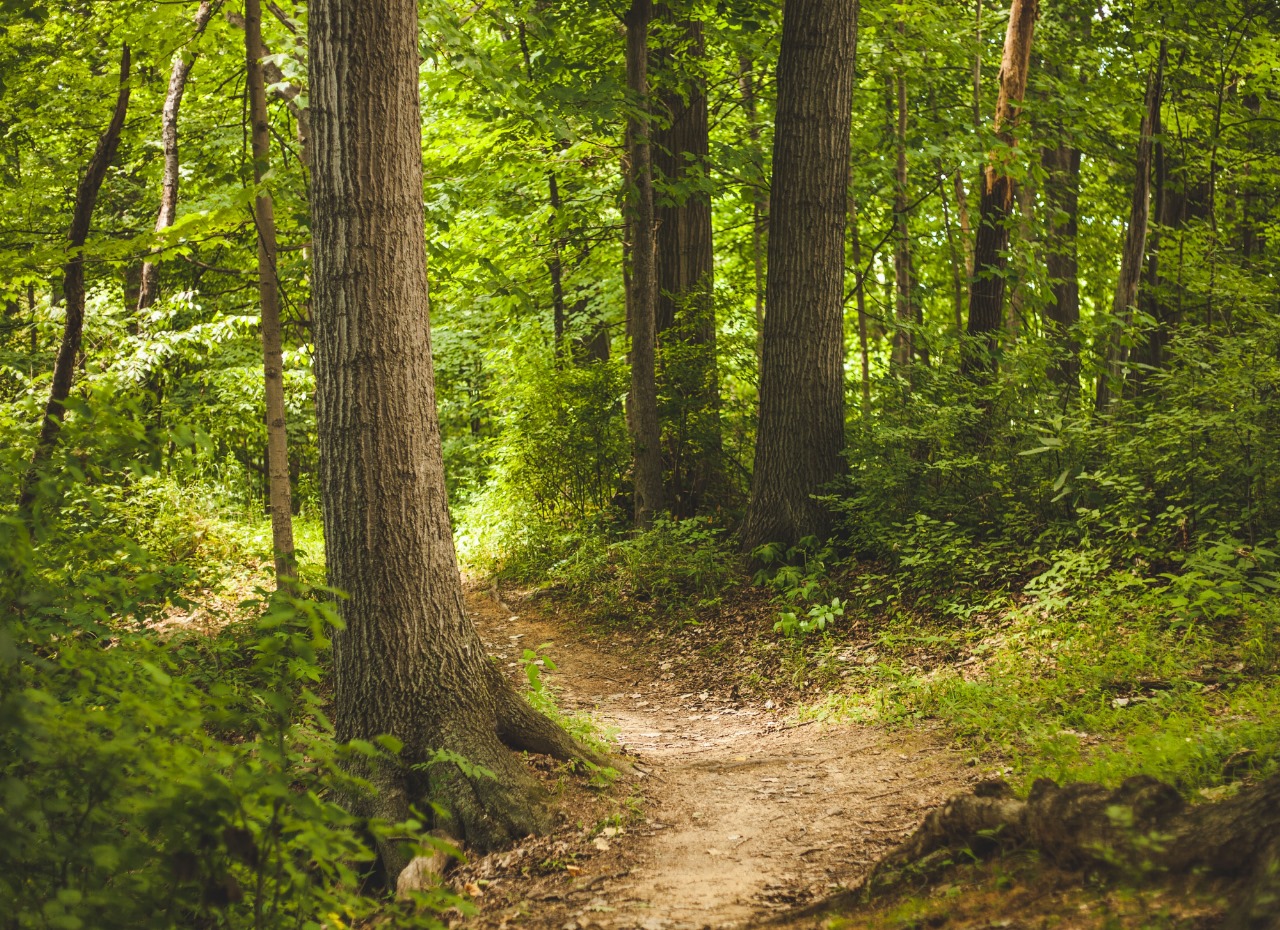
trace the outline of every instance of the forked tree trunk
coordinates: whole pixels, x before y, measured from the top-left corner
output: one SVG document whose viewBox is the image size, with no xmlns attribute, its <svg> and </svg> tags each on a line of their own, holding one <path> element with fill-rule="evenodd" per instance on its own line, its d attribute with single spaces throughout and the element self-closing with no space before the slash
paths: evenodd
<svg viewBox="0 0 1280 930">
<path fill-rule="evenodd" d="M 676 516 L 692 516 L 716 481 L 720 465 L 719 383 L 716 362 L 716 323 L 713 293 L 713 254 L 711 200 L 704 178 L 708 170 L 709 145 L 707 100 L 704 78 L 686 73 L 706 56 L 700 21 L 677 21 L 681 41 L 676 48 L 663 50 L 657 58 L 664 67 L 662 101 L 667 125 L 653 128 L 652 162 L 657 177 L 670 186 L 655 206 L 658 295 L 655 326 L 661 345 L 676 347 L 677 367 L 664 363 L 661 375 L 678 411 L 666 423 L 669 476 L 666 498 Z M 675 19 L 670 6 L 659 7 L 664 18 Z"/>
<path fill-rule="evenodd" d="M 444 808 L 434 826 L 478 849 L 488 849 L 548 824 L 549 816 L 534 780 L 518 759 L 522 749 L 568 759 L 584 755 L 561 729 L 530 709 L 490 661 L 464 609 L 447 501 L 429 334 L 418 85 L 418 14 L 415 0 L 312 0 L 309 12 L 312 127 L 313 296 L 321 486 L 329 582 L 348 595 L 337 604 L 346 627 L 334 636 L 334 720 L 339 740 L 391 734 L 405 744 L 400 757 L 365 772 L 381 791 L 362 811 L 396 821 L 434 801 Z M 495 777 L 471 776 L 449 761 L 414 770 L 411 765 L 430 763 L 436 750 L 449 750 L 494 773 Z M 401 850 L 385 848 L 382 855 L 392 875 L 406 860 Z"/>
<path fill-rule="evenodd" d="M 179 113 L 187 79 L 196 55 L 182 48 L 173 55 L 170 78 L 162 111 L 162 142 L 164 162 L 160 205 L 154 229 L 159 233 L 171 226 L 175 220 L 180 179 L 178 137 Z M 154 302 L 158 293 L 159 269 L 154 260 L 143 262 L 136 304 L 138 311 L 147 310 Z M 201 0 L 195 15 L 193 40 L 203 35 L 213 10 L 213 0 Z"/>
<path fill-rule="evenodd" d="M 967 373 L 992 375 L 996 368 L 1004 300 L 1008 237 L 1007 223 L 1013 204 L 1014 185 L 1004 162 L 1011 156 L 1006 150 L 992 153 L 981 177 L 981 213 L 976 236 L 969 300 L 968 335 L 975 338 L 974 343 L 966 347 L 962 367 Z M 1001 145 L 1010 148 L 1015 144 L 1014 132 L 1026 90 L 1034 28 L 1038 12 L 1038 0 L 1013 0 L 1003 51 L 994 129 Z"/>
<path fill-rule="evenodd" d="M 245 0 L 246 80 L 249 95 L 254 182 L 257 188 L 254 210 L 257 246 L 258 276 L 265 383 L 265 408 L 268 443 L 268 493 L 277 586 L 284 586 L 296 573 L 292 524 L 291 490 L 287 446 L 286 414 L 283 381 L 282 334 L 279 300 L 276 240 L 273 199 L 263 184 L 270 167 L 270 128 L 263 71 L 261 61 L 266 54 L 262 44 L 260 0 Z"/>
<path fill-rule="evenodd" d="M 651 0 L 633 0 L 626 17 L 626 55 L 627 83 L 635 110 L 627 123 L 630 146 L 628 196 L 629 227 L 631 232 L 629 280 L 629 325 L 631 341 L 631 386 L 628 423 L 633 447 L 634 512 L 636 526 L 646 528 L 664 508 L 660 428 L 657 409 L 656 370 L 656 320 L 658 289 L 656 273 L 656 240 L 648 109 L 648 29 L 652 14 Z"/>
<path fill-rule="evenodd" d="M 843 374 L 843 301 L 844 251 L 856 21 L 854 0 L 789 0 L 784 6 L 774 144 L 763 368 L 752 493 L 741 536 L 747 549 L 772 541 L 788 544 L 826 529 L 828 516 L 812 496 L 840 473 L 844 437 Z"/>
<path fill-rule="evenodd" d="M 119 86 L 114 109 L 107 128 L 101 136 L 78 187 L 68 238 L 70 258 L 64 266 L 63 294 L 65 301 L 64 331 L 56 358 L 49 398 L 34 452 L 30 470 L 24 480 L 19 498 L 20 511 L 28 515 L 34 502 L 39 469 L 52 455 L 63 421 L 64 407 L 73 383 L 77 357 L 81 349 L 85 306 L 85 273 L 82 249 L 87 239 L 97 198 L 107 171 L 115 155 L 128 107 L 130 92 L 130 50 L 127 44 L 122 47 L 119 71 Z"/>
<path fill-rule="evenodd" d="M 1078 219 L 1081 150 L 1060 142 L 1056 147 L 1044 149 L 1042 163 L 1046 173 L 1045 188 L 1047 223 L 1046 269 L 1050 282 L 1050 298 L 1045 308 L 1046 325 L 1058 355 L 1050 372 L 1054 381 L 1067 395 L 1079 389 L 1080 348 L 1073 329 L 1079 324 Z"/>
<path fill-rule="evenodd" d="M 1148 79 L 1135 163 L 1135 178 L 1120 270 L 1112 308 L 1112 320 L 1104 350 L 1104 366 L 1097 383 L 1096 408 L 1103 411 L 1111 402 L 1115 391 L 1121 387 L 1126 356 L 1122 343 L 1124 334 L 1130 323 L 1143 267 L 1149 223 L 1149 212 L 1154 132 L 1159 123 L 1159 112 L 1162 100 L 1163 71 L 1167 55 L 1167 43 L 1162 41 L 1156 66 Z"/>
</svg>

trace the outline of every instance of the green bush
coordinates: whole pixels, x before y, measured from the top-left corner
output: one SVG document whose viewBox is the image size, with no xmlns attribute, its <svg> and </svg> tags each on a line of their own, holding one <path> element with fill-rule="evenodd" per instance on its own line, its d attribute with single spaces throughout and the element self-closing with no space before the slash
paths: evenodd
<svg viewBox="0 0 1280 930">
<path fill-rule="evenodd" d="M 706 605 L 742 579 L 742 562 L 723 529 L 711 525 L 706 518 L 674 519 L 661 515 L 647 531 L 618 537 L 605 528 L 573 532 L 556 531 L 543 524 L 544 538 L 540 545 L 531 540 L 520 550 L 526 554 L 537 552 L 540 557 L 507 563 L 506 577 L 556 588 L 575 603 L 588 607 L 600 618 L 687 616 L 693 606 Z"/>
</svg>

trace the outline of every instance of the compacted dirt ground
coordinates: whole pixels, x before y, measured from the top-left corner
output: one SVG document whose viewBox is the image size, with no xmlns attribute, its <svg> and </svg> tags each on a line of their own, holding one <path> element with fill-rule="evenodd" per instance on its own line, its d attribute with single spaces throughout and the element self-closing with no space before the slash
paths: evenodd
<svg viewBox="0 0 1280 930">
<path fill-rule="evenodd" d="M 505 602 L 492 593 L 471 592 L 468 606 L 492 655 L 514 675 L 524 677 L 524 650 L 533 648 L 556 665 L 544 675 L 564 713 L 590 713 L 603 727 L 615 729 L 617 746 L 635 768 L 605 794 L 594 795 L 547 768 L 547 782 L 559 792 L 566 819 L 561 831 L 464 865 L 453 881 L 473 896 L 479 912 L 458 922 L 467 927 L 589 928 L 671 930 L 743 927 L 773 918 L 786 923 L 787 911 L 857 883 L 877 858 L 916 827 L 925 813 L 977 777 L 958 757 L 926 736 L 853 725 L 793 724 L 786 709 L 736 700 L 728 693 L 692 689 L 664 668 L 664 657 L 618 639 L 599 639 L 542 616 L 526 602 Z"/>
</svg>

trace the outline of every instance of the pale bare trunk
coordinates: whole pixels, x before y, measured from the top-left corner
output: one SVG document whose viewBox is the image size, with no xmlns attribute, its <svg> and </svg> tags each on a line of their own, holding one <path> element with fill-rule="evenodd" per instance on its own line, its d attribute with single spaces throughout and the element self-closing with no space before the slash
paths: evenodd
<svg viewBox="0 0 1280 930">
<path fill-rule="evenodd" d="M 292 525 L 292 514 L 283 377 L 282 340 L 276 257 L 276 236 L 273 199 L 263 183 L 270 166 L 270 128 L 261 58 L 265 55 L 261 39 L 261 0 L 245 0 L 246 78 L 249 93 L 254 182 L 256 187 L 254 218 L 257 236 L 258 279 L 264 364 L 266 424 L 267 428 L 269 498 L 277 587 L 283 587 L 296 574 Z"/>
<path fill-rule="evenodd" d="M 178 50 L 173 57 L 170 78 L 162 113 L 162 140 L 164 163 L 160 205 L 154 229 L 156 233 L 161 233 L 175 221 L 180 179 L 178 137 L 179 113 L 187 79 L 196 56 L 184 48 Z M 142 266 L 136 306 L 140 312 L 153 305 L 158 293 L 159 275 L 158 265 L 152 260 L 147 260 Z M 194 39 L 202 35 L 210 19 L 213 7 L 212 0 L 201 0 L 194 18 Z"/>
</svg>

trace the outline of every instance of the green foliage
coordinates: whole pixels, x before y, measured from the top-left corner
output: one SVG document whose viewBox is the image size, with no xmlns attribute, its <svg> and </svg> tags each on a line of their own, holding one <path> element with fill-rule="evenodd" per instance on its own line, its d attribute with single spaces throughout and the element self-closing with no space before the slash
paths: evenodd
<svg viewBox="0 0 1280 930">
<path fill-rule="evenodd" d="M 825 631 L 844 615 L 845 604 L 838 596 L 827 598 L 832 582 L 827 575 L 827 567 L 835 553 L 830 545 L 823 545 L 815 536 L 803 537 L 794 547 L 785 547 L 777 543 L 766 544 L 756 548 L 751 555 L 762 566 L 754 575 L 754 583 L 773 589 L 775 602 L 780 608 L 774 630 L 790 637 Z"/>
<path fill-rule="evenodd" d="M 383 824 L 354 817 L 344 802 L 372 789 L 348 773 L 357 763 L 395 748 L 335 741 L 322 696 L 334 615 L 330 592 L 302 587 L 297 597 L 266 598 L 260 591 L 237 606 L 194 605 L 192 595 L 218 598 L 240 564 L 270 565 L 270 542 L 261 524 L 233 525 L 217 493 L 154 473 L 129 452 L 144 435 L 130 413 L 98 398 L 75 405 L 57 454 L 43 475 L 33 521 L 27 524 L 10 504 L 0 515 L 0 706 L 0 923 L 7 927 L 171 928 L 211 922 L 230 927 L 328 926 L 392 913 L 403 926 L 442 926 L 438 914 L 458 901 L 440 890 L 399 905 L 363 889 L 380 840 L 428 845 L 421 823 Z M 14 501 L 27 450 L 10 447 L 1 452 L 0 495 Z M 198 608 L 212 630 L 184 631 L 181 620 Z"/>
<path fill-rule="evenodd" d="M 591 607 L 602 618 L 694 619 L 692 609 L 711 600 L 738 581 L 742 567 L 723 530 L 713 526 L 704 518 L 677 520 L 660 516 L 649 530 L 611 541 L 601 533 L 583 537 L 569 554 L 556 563 L 544 567 L 545 579 L 577 602 Z"/>
<path fill-rule="evenodd" d="M 611 751 L 617 732 L 616 728 L 603 726 L 589 714 L 566 714 L 560 709 L 550 684 L 543 679 L 543 671 L 556 672 L 556 665 L 544 652 L 548 644 L 544 644 L 535 649 L 524 649 L 522 656 L 522 662 L 529 688 L 526 697 L 532 707 L 561 726 L 581 744 L 603 754 Z M 611 768 L 599 766 L 584 760 L 579 763 L 589 771 L 591 783 L 597 787 L 604 787 L 616 780 L 618 773 Z"/>
<path fill-rule="evenodd" d="M 935 627 L 933 633 L 911 614 L 897 613 L 877 620 L 878 662 L 855 671 L 854 691 L 826 709 L 863 718 L 908 722 L 923 718 L 939 718 L 972 750 L 995 752 L 1019 778 L 1091 779 L 1112 783 L 1139 772 L 1173 780 L 1189 791 L 1229 783 L 1250 770 L 1264 774 L 1280 762 L 1280 728 L 1271 709 L 1279 699 L 1280 616 L 1269 586 L 1250 579 L 1270 580 L 1241 545 L 1210 545 L 1186 559 L 1198 566 L 1193 577 L 1143 578 L 1130 571 L 1071 574 L 1072 563 L 1061 560 L 1026 586 L 1029 595 L 1014 607 L 975 617 L 965 628 Z M 926 672 L 919 670 L 921 648 L 949 658 Z M 1212 616 L 1199 611 L 1184 593 L 1189 587 L 1216 609 Z M 953 667 L 959 653 L 968 657 Z"/>
<path fill-rule="evenodd" d="M 170 928 L 208 921 L 231 927 L 317 926 L 367 919 L 392 907 L 389 902 L 360 894 L 361 875 L 374 859 L 373 837 L 416 836 L 420 827 L 362 822 L 338 803 L 342 797 L 370 789 L 345 774 L 345 759 L 381 753 L 371 745 L 337 745 L 316 691 L 335 616 L 327 604 L 308 599 L 276 598 L 260 606 L 261 618 L 252 630 L 231 626 L 215 638 L 177 637 L 162 643 L 147 635 L 28 621 L 7 625 L 0 640 L 0 795 L 5 813 L 0 830 L 0 905 L 12 927 Z M 399 926 L 443 926 L 432 914 L 458 903 L 449 894 L 432 892 L 397 910 Z"/>
</svg>

